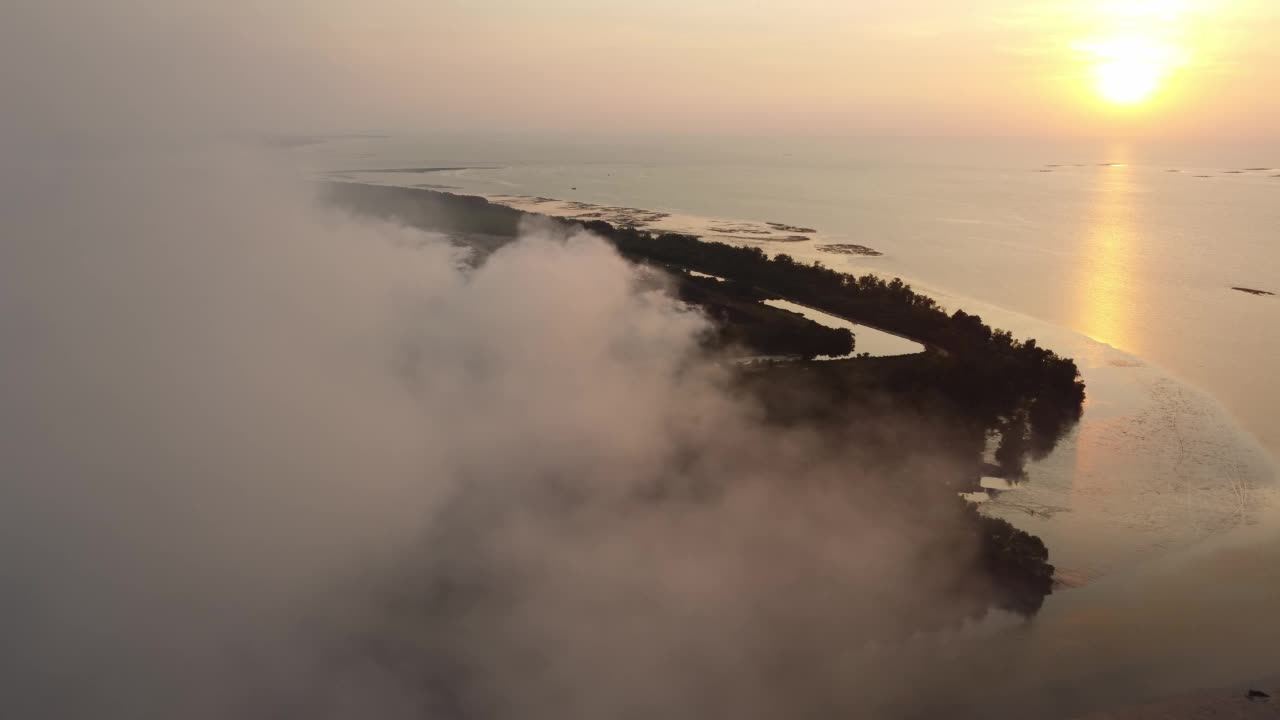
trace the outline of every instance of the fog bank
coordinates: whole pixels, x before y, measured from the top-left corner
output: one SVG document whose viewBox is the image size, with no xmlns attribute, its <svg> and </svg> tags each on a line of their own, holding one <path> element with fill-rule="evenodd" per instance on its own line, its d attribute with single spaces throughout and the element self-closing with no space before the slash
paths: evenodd
<svg viewBox="0 0 1280 720">
<path fill-rule="evenodd" d="M 154 2 L 20 3 L 0 35 L 6 111 L 0 136 L 0 438 L 6 478 L 0 485 L 0 686 L 0 716 L 53 718 L 408 717 L 578 718 L 640 714 L 772 717 L 861 707 L 881 681 L 868 640 L 951 617 L 979 592 L 969 571 L 975 544 L 949 503 L 899 491 L 903 479 L 954 472 L 926 450 L 906 469 L 878 473 L 875 454 L 854 441 L 765 426 L 754 403 L 729 390 L 723 364 L 698 349 L 707 321 L 662 293 L 663 279 L 634 270 L 597 238 L 538 226 L 475 269 L 444 239 L 319 208 L 285 156 L 210 139 L 316 109 L 317 88 L 349 88 L 310 47 L 280 40 L 291 14 Z M 872 418 L 885 436 L 908 440 L 915 418 Z"/>
</svg>

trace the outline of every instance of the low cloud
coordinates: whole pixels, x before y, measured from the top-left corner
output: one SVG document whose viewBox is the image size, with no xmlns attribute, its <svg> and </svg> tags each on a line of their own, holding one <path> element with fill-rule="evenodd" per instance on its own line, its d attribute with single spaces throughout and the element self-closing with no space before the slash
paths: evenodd
<svg viewBox="0 0 1280 720">
<path fill-rule="evenodd" d="M 0 716 L 22 718 L 435 717 L 780 716 L 865 708 L 882 680 L 870 641 L 955 616 L 974 593 L 968 569 L 974 541 L 944 498 L 918 497 L 908 479 L 952 473 L 945 459 L 922 450 L 907 468 L 885 469 L 863 434 L 909 439 L 915 417 L 875 416 L 841 434 L 767 426 L 752 399 L 734 390 L 723 363 L 699 349 L 707 321 L 664 293 L 662 278 L 635 270 L 596 237 L 539 226 L 477 265 L 443 238 L 322 209 L 283 158 L 208 142 L 220 132 L 263 124 L 296 97 L 288 81 L 301 55 L 260 41 L 271 28 L 235 23 L 235 15 L 139 0 L 97 8 L 20 1 L 3 33 L 5 115 L 0 136 L 0 458 L 0 588 Z"/>
<path fill-rule="evenodd" d="M 0 513 L 4 544 L 7 717 L 277 716 L 302 707 L 310 717 L 594 717 L 621 714 L 774 716 L 856 705 L 861 694 L 851 670 L 868 640 L 952 614 L 965 596 L 970 542 L 948 509 L 892 489 L 912 485 L 872 471 L 877 461 L 856 439 L 767 426 L 751 400 L 731 390 L 724 364 L 699 349 L 707 322 L 591 235 L 536 227 L 476 267 L 444 239 L 319 209 L 301 184 L 267 163 L 222 149 L 105 163 L 99 157 L 40 183 L 8 182 L 0 260 L 1 441 L 7 476 Z M 950 470 L 923 452 L 908 473 L 938 475 Z"/>
</svg>

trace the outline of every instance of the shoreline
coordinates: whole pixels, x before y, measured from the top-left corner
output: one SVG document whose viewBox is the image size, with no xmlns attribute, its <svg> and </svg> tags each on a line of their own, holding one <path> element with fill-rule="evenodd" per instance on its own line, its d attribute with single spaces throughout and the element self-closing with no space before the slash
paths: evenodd
<svg viewBox="0 0 1280 720">
<path fill-rule="evenodd" d="M 1095 372 L 1105 368 L 1144 368 L 1183 387 L 1193 395 L 1201 396 L 1230 421 L 1228 432 L 1263 458 L 1267 469 L 1267 488 L 1280 488 L 1280 460 L 1248 427 L 1243 421 L 1212 393 L 1194 381 L 1166 368 L 1151 363 L 1143 357 L 1094 339 L 1070 327 L 931 285 L 910 277 L 902 277 L 908 284 L 952 310 L 968 308 L 1019 336 L 1033 336 L 1048 346 L 1061 348 L 1069 356 L 1082 360 L 1081 369 L 1092 368 Z M 390 188 L 448 196 L 471 202 L 490 204 L 514 211 L 551 218 L 558 216 L 546 214 L 547 207 L 528 209 L 497 200 L 493 196 L 459 190 L 426 189 L 413 186 L 342 180 L 322 179 L 321 182 L 375 188 Z M 770 288 L 761 288 L 798 305 L 922 345 L 936 352 L 942 350 L 919 338 L 888 330 L 877 324 L 802 302 Z M 737 241 L 720 237 L 706 237 L 697 233 L 668 230 L 665 223 L 654 222 L 637 228 L 640 232 L 691 234 L 706 242 L 719 242 L 742 247 L 755 247 L 786 255 L 787 246 L 763 241 Z M 694 218 L 720 226 L 727 223 L 754 222 L 687 216 L 662 211 L 629 209 L 668 218 Z M 857 271 L 888 278 L 895 274 L 869 264 L 856 264 Z M 540 205 L 563 202 L 552 198 L 538 198 Z M 588 223 L 596 218 L 568 219 L 573 222 Z M 500 198 L 527 198 L 532 196 L 499 195 Z M 814 240 L 822 238 L 820 229 Z M 845 273 L 855 271 L 844 266 Z"/>
<path fill-rule="evenodd" d="M 822 252 L 835 268 L 850 272 L 867 272 L 885 277 L 899 277 L 928 296 L 937 298 L 952 310 L 972 308 L 985 318 L 996 312 L 1002 317 L 995 322 L 1010 329 L 1014 326 L 1020 327 L 1019 334 L 1040 336 L 1047 333 L 1020 329 L 1035 326 L 1057 330 L 1053 335 L 1070 343 L 1070 335 L 1084 341 L 1106 347 L 1111 351 L 1133 358 L 1213 400 L 1234 422 L 1237 432 L 1267 457 L 1274 481 L 1280 484 L 1280 446 L 1271 447 L 1265 443 L 1259 429 L 1253 428 L 1245 416 L 1229 407 L 1224 399 L 1204 384 L 1143 356 L 1106 343 L 1068 325 L 932 284 L 912 275 L 880 267 L 884 263 L 892 264 L 894 255 L 887 253 L 875 255 Z M 782 240 L 718 235 L 706 229 L 738 225 L 771 225 L 768 221 L 745 220 L 697 215 L 662 209 L 627 208 L 640 213 L 660 215 L 662 219 L 637 225 L 638 230 L 653 232 L 669 232 L 698 235 L 702 240 L 758 247 L 771 253 L 793 253 L 798 246 Z M 491 194 L 455 189 L 450 194 L 481 198 L 499 205 L 526 212 L 545 214 L 542 209 L 525 207 L 519 203 L 506 202 L 515 199 L 535 199 L 543 203 L 562 203 L 578 206 L 587 206 L 592 204 L 554 198 L 523 195 Z M 819 244 L 851 242 L 826 234 L 819 226 L 809 238 L 816 252 Z M 824 310 L 812 308 L 889 334 L 894 333 L 881 327 Z M 1253 288 L 1230 288 L 1255 295 Z M 916 338 L 902 337 L 907 340 L 929 345 Z M 1273 294 L 1263 290 L 1261 297 Z M 1020 317 L 1018 323 L 1008 321 Z"/>
<path fill-rule="evenodd" d="M 952 310 L 970 308 L 984 316 L 998 314 L 997 323 L 1012 328 L 1036 327 L 1035 332 L 1020 330 L 1020 334 L 1048 335 L 1080 347 L 1080 340 L 1133 359 L 1212 399 L 1233 421 L 1238 432 L 1267 456 L 1275 480 L 1280 484 L 1280 448 L 1266 445 L 1241 414 L 1232 410 L 1217 394 L 1199 382 L 1136 353 L 1116 347 L 1067 325 L 936 285 L 906 273 L 894 272 L 880 266 L 880 259 L 892 263 L 892 254 L 868 255 L 848 255 L 840 253 L 823 253 L 846 272 L 865 272 L 885 277 L 897 277 L 931 297 L 937 298 Z M 769 253 L 786 253 L 796 246 L 784 240 L 717 234 L 713 229 L 742 225 L 797 227 L 769 221 L 746 220 L 698 215 L 669 210 L 609 206 L 535 195 L 495 194 L 456 188 L 423 188 L 417 185 L 368 182 L 351 179 L 333 179 L 348 171 L 332 171 L 322 174 L 321 181 L 430 191 L 465 198 L 477 199 L 522 212 L 553 217 L 543 205 L 568 205 L 571 209 L 590 208 L 626 211 L 648 217 L 635 225 L 637 230 L 658 233 L 666 232 L 694 235 L 705 241 L 726 243 L 748 247 L 759 247 Z M 919 339 L 900 335 L 875 324 L 842 316 L 824 309 L 805 305 L 813 309 L 908 340 L 928 345 Z M 802 227 L 813 233 L 807 237 L 815 246 L 835 240 L 820 228 Z M 584 222 L 602 218 L 588 217 L 577 218 L 570 214 L 569 219 Z M 533 201 L 532 208 L 519 201 Z M 433 168 L 433 171 L 444 172 L 449 168 Z M 1073 357 L 1080 357 L 1080 353 L 1072 352 Z"/>
<path fill-rule="evenodd" d="M 1203 483 L 1208 476 L 1193 475 L 1184 479 L 1176 473 L 1172 478 L 1162 464 L 1180 451 L 1157 444 L 1146 448 L 1141 445 L 1133 446 L 1133 440 L 1127 440 L 1110 462 L 1123 463 L 1114 469 L 1106 464 L 1108 455 L 1102 455 L 1103 464 L 1092 471 L 1097 479 L 1090 477 L 1089 465 L 1079 466 L 1076 457 L 1079 450 L 1076 445 L 1086 443 L 1092 444 L 1116 435 L 1114 421 L 1107 420 L 1097 424 L 1099 433 L 1083 429 L 1084 437 L 1072 438 L 1064 449 L 1060 449 L 1050 460 L 1064 466 L 1062 479 L 1056 480 L 1045 467 L 1037 467 L 1033 481 L 1005 495 L 1015 502 L 994 507 L 998 517 L 1016 522 L 1019 527 L 1043 537 L 1043 532 L 1056 529 L 1058 538 L 1045 537 L 1046 543 L 1057 552 L 1063 550 L 1062 537 L 1071 537 L 1087 546 L 1100 543 L 1106 555 L 1114 554 L 1117 546 L 1139 539 L 1155 543 L 1154 548 L 1167 548 L 1153 554 L 1143 551 L 1103 571 L 1101 575 L 1091 574 L 1084 568 L 1090 580 L 1077 588 L 1062 590 L 1051 596 L 1037 621 L 1042 636 L 1048 630 L 1053 643 L 1066 642 L 1078 638 L 1091 638 L 1091 632 L 1100 636 L 1092 639 L 1105 647 L 1118 628 L 1108 618 L 1118 612 L 1125 616 L 1125 588 L 1135 582 L 1151 600 L 1158 603 L 1164 593 L 1159 591 L 1161 582 L 1190 581 L 1214 570 L 1221 572 L 1221 563 L 1202 563 L 1168 580 L 1147 580 L 1151 566 L 1179 562 L 1189 554 L 1196 555 L 1215 544 L 1215 538 L 1236 537 L 1253 523 L 1217 529 L 1211 528 L 1200 534 L 1180 535 L 1185 531 L 1178 515 L 1170 515 L 1161 521 L 1167 529 L 1148 526 L 1149 520 L 1141 514 L 1131 520 L 1127 515 L 1113 516 L 1104 513 L 1092 518 L 1089 508 L 1096 497 L 1111 503 L 1124 502 L 1124 498 L 1108 499 L 1117 491 L 1133 495 L 1133 511 L 1141 511 L 1152 503 L 1174 503 L 1154 517 L 1165 518 L 1163 514 L 1180 508 L 1187 511 L 1197 524 L 1211 513 L 1217 511 L 1201 490 L 1195 502 L 1190 504 L 1180 499 L 1182 491 L 1169 493 L 1183 482 Z M 1183 381 L 1157 367 L 1122 360 L 1136 356 L 1097 342 L 1068 328 L 1058 327 L 1050 346 L 1058 346 L 1058 340 L 1074 336 L 1094 348 L 1089 369 L 1092 377 L 1105 375 L 1123 383 L 1121 396 L 1151 387 L 1163 394 L 1151 400 L 1143 399 L 1151 408 L 1125 408 L 1124 412 L 1132 414 L 1141 409 L 1143 413 L 1181 412 L 1184 405 L 1197 402 L 1194 384 Z M 1150 641 L 1154 649 L 1172 640 L 1181 654 L 1194 652 L 1204 640 L 1200 638 L 1183 638 L 1180 634 L 1168 635 L 1176 629 L 1150 620 L 1145 611 L 1129 619 L 1145 632 L 1156 631 Z M 1023 514 L 1017 509 L 1022 503 L 1034 508 L 1046 498 L 1056 497 L 1055 493 L 1063 493 L 1074 502 L 1087 504 L 1063 514 L 1043 515 Z M 1257 578 L 1242 570 L 1240 563 L 1248 559 L 1234 556 L 1236 560 L 1232 563 L 1230 581 L 1239 583 L 1254 595 L 1269 596 L 1268 584 L 1259 585 Z M 1110 662 L 1106 653 L 1098 654 L 1082 649 L 1068 652 L 1071 667 L 1085 667 L 1097 662 L 1106 667 Z M 1206 684 L 1228 685 L 1235 680 L 1257 675 L 1258 669 L 1242 668 L 1228 676 L 1218 673 L 1202 679 Z M 1223 437 L 1215 442 L 1226 443 L 1219 452 L 1235 453 L 1240 452 L 1231 445 L 1231 437 L 1253 438 L 1237 423 L 1232 423 Z M 1010 643 L 1021 652 L 1036 648 L 1045 649 L 1045 641 L 1007 636 L 1001 643 Z M 1143 699 L 1132 692 L 1111 687 L 1104 693 L 1121 707 L 1124 703 Z M 1208 627 L 1234 620 L 1230 615 L 1215 611 L 1200 619 L 1199 624 Z M 1063 682 L 1084 690 L 1092 685 L 1088 672 L 1064 678 Z M 1109 523 L 1138 523 L 1137 535 L 1116 535 Z M 1167 697 L 1180 691 L 1176 681 L 1174 685 L 1159 685 L 1149 697 Z M 1016 331 L 1019 336 L 1026 336 L 1025 327 L 1034 323 L 1037 327 L 1052 325 L 1022 314 L 1030 322 L 1017 324 Z M 956 305 L 956 296 L 946 293 L 936 293 L 932 287 L 917 285 L 934 297 L 941 296 L 948 305 Z M 1173 440 L 1178 440 L 1178 433 L 1188 432 L 1197 439 L 1205 428 L 1194 425 L 1181 429 L 1175 426 Z M 1104 384 L 1094 389 L 1091 399 L 1096 392 L 1104 396 L 1104 406 L 1111 402 L 1105 398 L 1116 393 Z M 797 303 L 859 324 L 872 325 L 805 303 Z M 1149 462 L 1154 464 L 1131 467 L 1135 454 L 1140 458 L 1150 456 Z M 457 193 L 443 193 L 487 203 L 487 199 L 480 196 Z M 1187 387 L 1186 391 L 1179 390 L 1177 385 L 1164 389 L 1162 377 L 1168 375 L 1169 381 Z M 1090 451 L 1086 457 L 1093 457 L 1099 452 L 1107 452 L 1105 444 Z M 1274 524 L 1260 517 L 1258 527 L 1272 528 Z M 1089 523 L 1105 523 L 1105 532 L 1099 535 L 1098 528 Z M 1059 569 L 1074 571 L 1082 569 L 1069 563 Z M 1215 472 L 1211 464 L 1202 471 L 1191 468 L 1188 472 Z M 1159 652 L 1151 652 L 1153 664 L 1159 665 Z M 964 307 L 987 307 L 987 303 L 975 303 Z M 1102 612 L 1104 622 L 1099 625 L 1097 613 Z M 1027 649 L 1019 645 L 1024 641 L 1033 643 Z M 1263 452 L 1272 469 L 1275 463 Z M 988 504 L 983 513 L 992 511 L 992 504 Z M 1116 483 L 1117 472 L 1125 479 Z M 1168 401 L 1162 399 L 1170 392 L 1174 392 Z M 1002 315 L 1008 316 L 1016 313 L 1005 310 Z M 1099 460 L 1089 460 L 1090 465 L 1097 465 Z M 1217 656 L 1219 649 L 1215 648 L 1210 655 Z M 1215 402 L 1213 398 L 1205 394 L 1207 401 Z M 1185 619 L 1177 616 L 1176 622 L 1181 623 Z M 1000 324 L 1011 327 L 1002 320 L 997 319 Z M 1209 456 L 1204 462 L 1211 462 L 1214 456 Z M 1157 669 L 1152 671 L 1158 674 L 1165 671 Z M 973 650 L 981 654 L 980 646 Z M 1039 338 L 1040 333 L 1029 333 Z M 1157 432 L 1156 439 L 1164 437 Z M 1254 439 L 1255 447 L 1262 449 Z M 1083 346 L 1076 342 L 1069 345 Z"/>
<path fill-rule="evenodd" d="M 1114 376 L 1117 370 L 1131 369 L 1127 374 L 1134 378 L 1116 390 L 1122 397 L 1137 392 L 1168 392 L 1163 385 L 1172 382 L 1186 402 L 1205 407 L 1194 416 L 1222 417 L 1227 425 L 1208 427 L 1217 446 L 1236 444 L 1232 454 L 1240 453 L 1249 458 L 1247 482 L 1267 489 L 1275 487 L 1280 476 L 1280 465 L 1271 449 L 1265 446 L 1244 421 L 1213 394 L 1194 381 L 1136 355 L 1096 340 L 1070 327 L 940 288 L 908 276 L 903 278 L 913 287 L 951 309 L 965 308 L 1021 337 L 1035 337 L 1046 346 L 1057 348 L 1081 362 L 1081 369 L 1093 377 Z M 485 195 L 458 190 L 444 191 L 429 191 L 521 212 L 544 215 L 556 200 L 546 198 L 533 210 L 516 207 Z M 883 277 L 893 276 L 875 258 L 870 262 L 848 262 L 859 259 L 836 255 L 835 269 L 847 272 L 869 273 Z M 1002 511 L 999 502 L 983 512 L 1002 512 L 1002 516 L 1029 530 L 1036 526 L 1035 513 L 1028 510 L 1024 520 L 1017 501 Z M 702 236 L 705 241 L 724 242 L 741 247 L 757 247 L 769 253 L 788 253 L 790 247 L 769 242 L 728 240 Z M 850 317 L 845 314 L 787 298 L 791 302 L 882 332 L 893 334 L 876 323 Z M 686 216 L 658 211 L 641 211 L 675 219 L 681 223 L 688 217 L 722 226 L 743 221 Z M 354 182 L 362 186 L 423 190 L 402 185 Z M 667 222 L 636 228 L 643 232 L 663 232 Z M 1153 451 L 1152 464 L 1170 451 Z M 1102 396 L 1091 394 L 1090 404 L 1095 405 Z M 906 336 L 906 340 L 926 344 L 919 339 Z M 1063 503 L 1047 502 L 1049 509 Z M 1011 501 L 1019 495 L 1015 493 L 1004 498 Z M 1175 407 L 1160 412 L 1180 412 Z M 815 240 L 823 238 L 820 227 Z M 1095 576 L 1094 571 L 1085 571 L 1086 576 Z M 1214 529 L 1208 536 L 1218 535 Z"/>
<path fill-rule="evenodd" d="M 881 258 L 892 263 L 892 255 L 884 254 L 875 256 L 828 253 L 847 272 L 865 272 L 885 277 L 897 277 L 927 295 L 938 299 L 951 310 L 971 308 L 984 317 L 995 315 L 998 323 L 1023 334 L 1044 335 L 1073 346 L 1072 356 L 1080 359 L 1082 342 L 1135 360 L 1144 366 L 1151 367 L 1182 385 L 1208 397 L 1233 420 L 1235 431 L 1266 457 L 1275 483 L 1280 484 L 1280 447 L 1269 447 L 1241 415 L 1230 408 L 1212 391 L 1200 383 L 1138 354 L 1116 347 L 1064 324 L 935 285 L 908 274 L 892 272 L 876 265 Z M 623 210 L 658 218 L 644 221 L 635 226 L 637 230 L 656 233 L 668 232 L 694 235 L 705 241 L 720 242 L 748 247 L 760 247 L 767 252 L 784 253 L 792 246 L 788 243 L 753 237 L 724 236 L 705 232 L 706 226 L 723 227 L 734 225 L 781 225 L 768 221 L 743 220 L 696 215 L 674 211 L 608 206 L 534 195 L 492 194 L 458 188 L 425 188 L 415 185 L 390 184 L 337 178 L 347 171 L 331 171 L 320 176 L 319 181 L 353 185 L 421 190 L 483 201 L 522 212 L 551 217 L 541 205 L 552 204 Z M 929 346 L 922 340 L 898 334 L 872 323 L 851 318 L 787 298 L 791 302 L 838 317 L 844 320 Z M 819 228 L 804 227 L 814 233 L 808 237 L 815 245 L 833 239 Z M 532 209 L 512 200 L 535 201 Z M 578 218 L 570 217 L 571 221 L 586 222 L 599 218 Z M 853 262 L 851 268 L 842 264 L 858 260 L 873 262 Z M 445 167 L 433 171 L 446 172 Z"/>
<path fill-rule="evenodd" d="M 1249 357 L 1264 364 L 1279 356 L 1280 343 L 1243 329 L 1274 320 L 1275 307 L 1230 288 L 1237 286 L 1279 291 L 1272 267 L 1256 273 L 1234 261 L 1214 260 L 1201 272 L 1184 260 L 1160 260 L 1161 269 L 1192 272 L 1190 289 L 1169 284 L 1166 275 L 1126 286 L 1136 253 L 1167 247 L 1184 259 L 1188 252 L 1216 252 L 1202 240 L 1157 240 L 1177 226 L 1212 239 L 1220 231 L 1201 222 L 1205 212 L 1189 217 L 1160 200 L 1148 223 L 1129 229 L 1124 246 L 1102 245 L 1093 230 L 1114 221 L 1101 211 L 1104 202 L 1146 203 L 1159 201 L 1159 195 L 1133 195 L 1114 188 L 1102 197 L 1093 192 L 1114 180 L 1159 191 L 1170 199 L 1203 193 L 1199 183 L 1163 172 L 1170 167 L 1207 172 L 1231 168 L 1251 170 L 1266 164 L 1246 159 L 1198 164 L 1183 160 L 1128 164 L 1126 169 L 1094 166 L 1118 159 L 1108 152 L 1070 169 L 1071 183 L 1061 187 L 1053 174 L 1028 180 L 1009 175 L 1009 168 L 976 164 L 965 176 L 1015 191 L 1011 208 L 976 206 L 971 212 L 930 204 L 937 198 L 928 184 L 921 192 L 921 217 L 913 219 L 911 207 L 900 201 L 908 190 L 897 175 L 884 178 L 896 192 L 890 210 L 909 215 L 899 220 L 851 196 L 849 201 L 864 209 L 856 213 L 842 209 L 837 195 L 824 192 L 824 175 L 805 172 L 802 185 L 771 190 L 763 166 L 742 179 L 749 202 L 725 191 L 724 178 L 711 185 L 661 163 L 642 178 L 628 178 L 624 160 L 596 174 L 591 167 L 548 165 L 548 173 L 521 170 L 442 172 L 438 181 L 458 186 L 454 192 L 490 197 L 508 193 L 521 208 L 517 195 L 563 198 L 698 214 L 692 221 L 673 217 L 650 227 L 702 234 L 707 227 L 736 222 L 735 217 L 782 221 L 819 230 L 820 242 L 772 246 L 753 238 L 723 239 L 830 265 L 898 275 L 952 307 L 990 305 L 1006 315 L 1021 315 L 1120 347 L 1210 393 L 1273 458 L 1280 459 L 1280 427 L 1270 413 L 1270 398 L 1251 387 Z M 1233 198 L 1247 192 L 1250 199 L 1271 185 L 1244 173 L 1207 192 L 1241 211 Z M 883 259 L 818 253 L 815 244 L 863 243 L 886 253 Z M 359 175 L 372 184 L 412 185 L 412 175 Z M 843 166 L 839 177 L 855 182 L 876 178 L 875 171 Z M 1005 244 L 1016 254 L 1008 260 L 968 259 L 970 253 L 992 250 L 997 256 Z M 1032 215 L 1043 191 L 1056 193 L 1044 217 Z M 1178 338 L 1190 336 L 1212 339 L 1212 347 L 1190 347 Z M 1028 160 L 1028 168 L 1063 162 L 1063 155 Z M 1238 318 L 1241 326 L 1227 331 L 1211 317 Z M 1108 252 L 1119 253 L 1126 264 L 1098 264 Z M 387 154 L 377 167 L 392 168 L 399 159 Z M 969 236 L 948 244 L 938 241 L 954 232 Z M 425 155 L 405 165 L 430 165 L 435 158 Z M 1191 302 L 1187 290 L 1205 296 L 1203 302 Z M 1000 285 L 1001 272 L 1012 273 L 1007 287 Z M 1009 327 L 1014 321 L 993 315 L 998 324 Z M 653 184 L 672 181 L 674 193 Z M 1273 397 L 1277 386 L 1268 381 L 1265 391 Z M 500 164 L 502 156 L 477 155 Z M 1060 273 L 1045 263 L 1065 263 Z"/>
</svg>

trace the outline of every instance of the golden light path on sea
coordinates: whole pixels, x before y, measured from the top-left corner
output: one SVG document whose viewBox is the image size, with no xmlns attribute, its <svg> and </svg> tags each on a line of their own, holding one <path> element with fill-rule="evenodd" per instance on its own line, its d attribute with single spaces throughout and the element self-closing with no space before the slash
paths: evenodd
<svg viewBox="0 0 1280 720">
<path fill-rule="evenodd" d="M 1142 251 L 1142 237 L 1139 231 L 1134 200 L 1133 169 L 1128 163 L 1127 148 L 1117 147 L 1110 156 L 1124 160 L 1100 168 L 1092 208 L 1081 237 L 1083 262 L 1075 305 L 1075 326 L 1093 339 L 1132 353 L 1140 353 L 1143 349 L 1142 327 L 1138 319 L 1141 315 L 1141 269 L 1138 265 Z"/>
</svg>

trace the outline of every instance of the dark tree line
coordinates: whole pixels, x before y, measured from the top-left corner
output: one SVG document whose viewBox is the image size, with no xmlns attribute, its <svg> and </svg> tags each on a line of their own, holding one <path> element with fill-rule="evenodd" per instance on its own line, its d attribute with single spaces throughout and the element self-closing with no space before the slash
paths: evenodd
<svg viewBox="0 0 1280 720">
<path fill-rule="evenodd" d="M 917 293 L 899 278 L 886 279 L 873 275 L 856 276 L 830 269 L 817 262 L 805 265 L 784 254 L 771 258 L 759 247 L 740 247 L 717 242 L 707 242 L 690 235 L 648 233 L 629 228 L 617 228 L 600 220 L 583 223 L 588 229 L 608 239 L 628 258 L 664 263 L 748 283 L 769 293 L 859 322 L 913 338 L 955 356 L 969 370 L 978 370 L 973 384 L 1002 395 L 1031 396 L 1053 406 L 1079 405 L 1084 399 L 1084 388 L 1075 362 L 1038 346 L 1035 340 L 1017 341 L 1006 331 L 994 330 L 979 317 L 959 310 L 949 314 L 931 298 Z"/>
<path fill-rule="evenodd" d="M 762 249 L 703 241 L 692 235 L 650 233 L 597 220 L 584 222 L 558 218 L 566 224 L 582 226 L 612 243 L 629 260 L 672 268 L 694 270 L 729 279 L 722 291 L 733 291 L 743 298 L 780 297 L 921 341 L 943 359 L 931 365 L 928 377 L 915 377 L 916 384 L 942 394 L 1001 438 L 997 462 L 1002 475 L 1020 477 L 1025 459 L 1044 456 L 1081 414 L 1085 391 L 1076 363 L 1030 341 L 1018 341 L 1008 332 L 991 328 L 979 317 L 960 310 L 950 313 L 899 279 L 843 273 L 817 263 L 803 264 L 784 254 L 771 259 Z M 330 201 L 357 211 L 440 231 L 514 237 L 527 213 L 474 197 L 417 189 L 328 182 L 322 188 Z M 684 282 L 680 291 L 686 300 L 703 305 L 722 330 L 716 342 L 744 344 L 762 353 L 801 356 L 842 355 L 843 339 L 816 327 L 764 320 L 759 312 L 746 312 L 747 305 L 713 301 Z"/>
<path fill-rule="evenodd" d="M 677 296 L 684 302 L 698 306 L 714 325 L 714 332 L 708 345 L 718 348 L 741 348 L 758 355 L 795 357 L 810 360 L 820 356 L 841 357 L 854 353 L 855 338 L 849 330 L 826 327 L 798 314 L 761 304 L 751 290 L 736 283 L 718 281 L 713 279 L 684 276 L 678 279 Z"/>
<path fill-rule="evenodd" d="M 690 235 L 649 233 L 594 220 L 583 225 L 610 241 L 628 258 L 691 269 L 751 285 L 766 294 L 809 305 L 832 314 L 919 340 L 948 358 L 938 379 L 957 399 L 995 424 L 998 418 L 1019 418 L 1030 437 L 1028 447 L 1046 451 L 1049 444 L 1080 416 L 1086 389 L 1074 361 L 1039 346 L 1034 339 L 1018 342 L 1009 332 L 990 328 L 980 317 L 960 310 L 950 313 L 897 278 L 886 279 L 873 275 L 854 276 L 825 267 L 821 263 L 803 264 L 784 254 L 771 258 L 762 249 L 702 241 Z"/>
<path fill-rule="evenodd" d="M 600 221 L 582 222 L 560 218 L 563 223 L 582 226 L 610 242 L 627 260 L 679 270 L 693 270 L 727 279 L 722 283 L 677 274 L 679 298 L 702 307 L 717 327 L 711 344 L 747 346 L 760 353 L 804 357 L 848 355 L 854 340 L 847 331 L 834 331 L 791 313 L 760 305 L 761 299 L 782 298 L 923 342 L 930 350 L 917 356 L 783 364 L 745 374 L 742 389 L 759 397 L 773 421 L 837 427 L 883 403 L 927 417 L 947 418 L 945 424 L 920 431 L 916 441 L 936 445 L 974 468 L 969 478 L 942 481 L 946 492 L 971 489 L 962 483 L 978 481 L 986 437 L 1000 436 L 994 459 L 1002 476 L 1021 477 L 1026 459 L 1044 456 L 1080 415 L 1086 391 L 1075 363 L 1028 340 L 1019 342 L 1008 332 L 991 328 L 978 316 L 959 310 L 950 313 L 897 278 L 845 274 L 817 263 L 803 264 L 784 254 L 771 258 L 759 248 L 734 246 L 680 234 L 656 234 Z M 329 200 L 353 210 L 443 232 L 514 238 L 526 213 L 477 198 L 416 189 L 330 183 L 324 186 Z M 1054 570 L 1040 539 L 966 506 L 961 511 L 980 540 L 979 564 L 993 584 L 992 604 L 1026 614 L 1035 613 L 1051 589 Z"/>
</svg>

